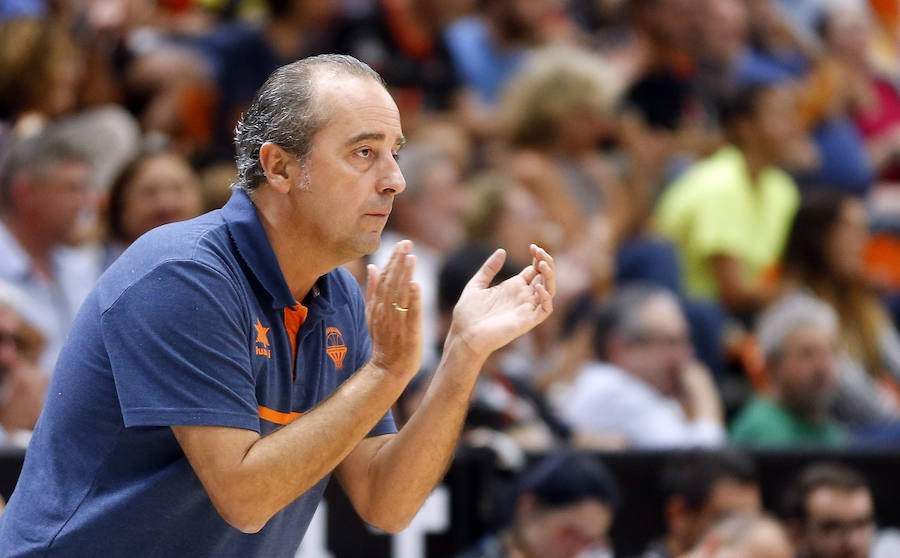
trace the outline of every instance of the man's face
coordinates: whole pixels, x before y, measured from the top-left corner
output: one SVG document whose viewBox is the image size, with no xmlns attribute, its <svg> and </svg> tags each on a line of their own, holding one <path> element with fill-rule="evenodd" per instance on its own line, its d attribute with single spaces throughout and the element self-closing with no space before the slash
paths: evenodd
<svg viewBox="0 0 900 558">
<path fill-rule="evenodd" d="M 758 97 L 755 113 L 747 119 L 748 126 L 745 127 L 745 141 L 750 142 L 773 164 L 782 164 L 787 155 L 795 152 L 797 145 L 803 141 L 803 137 L 797 114 L 795 91 L 786 86 L 771 86 Z"/>
<path fill-rule="evenodd" d="M 45 236 L 61 243 L 76 242 L 80 215 L 89 208 L 92 198 L 89 186 L 90 168 L 88 164 L 80 161 L 63 161 L 50 165 L 29 180 L 21 182 L 16 195 L 16 204 L 17 212 L 23 219 L 27 219 L 31 227 L 43 231 Z"/>
<path fill-rule="evenodd" d="M 659 296 L 649 299 L 639 310 L 639 330 L 633 334 L 624 335 L 624 349 L 614 363 L 653 386 L 666 396 L 677 397 L 681 391 L 681 375 L 693 357 L 688 325 L 680 309 L 674 301 L 666 297 Z"/>
<path fill-rule="evenodd" d="M 122 228 L 131 241 L 150 230 L 165 224 L 188 219 L 199 215 L 202 210 L 202 197 L 200 183 L 187 163 L 179 157 L 171 154 L 163 154 L 146 160 L 135 174 L 123 196 L 122 213 Z"/>
<path fill-rule="evenodd" d="M 380 244 L 380 237 L 391 210 L 394 196 L 404 190 L 405 183 L 397 163 L 398 152 L 404 143 L 397 106 L 383 87 L 373 79 L 346 77 L 329 78 L 320 76 L 318 97 L 323 107 L 330 116 L 329 121 L 314 135 L 311 151 L 304 161 L 304 175 L 290 193 L 290 200 L 297 214 L 297 226 L 323 249 L 346 261 L 374 252 Z"/>
<path fill-rule="evenodd" d="M 564 508 L 539 511 L 534 520 L 539 523 L 539 532 L 535 531 L 536 535 L 531 548 L 535 555 L 550 558 L 574 558 L 591 546 L 604 543 L 613 518 L 610 508 L 598 500 L 588 500 Z"/>
<path fill-rule="evenodd" d="M 773 366 L 773 375 L 780 400 L 794 412 L 808 419 L 817 420 L 824 416 L 834 396 L 836 375 L 836 359 L 837 341 L 834 334 L 819 325 L 809 324 L 796 329 L 784 339 L 780 357 Z"/>
<path fill-rule="evenodd" d="M 732 479 L 720 479 L 714 483 L 709 499 L 697 515 L 695 525 L 697 540 L 715 523 L 733 514 L 744 513 L 758 513 L 762 507 L 758 485 L 740 482 Z"/>
<path fill-rule="evenodd" d="M 869 491 L 864 488 L 851 491 L 828 487 L 822 487 L 809 494 L 805 502 L 807 519 L 803 529 L 803 539 L 800 544 L 806 549 L 808 558 L 866 558 L 869 554 L 875 528 L 873 513 L 873 505 Z"/>
<path fill-rule="evenodd" d="M 670 509 L 669 516 L 669 527 L 672 536 L 677 539 L 686 549 L 695 546 L 709 529 L 717 522 L 732 514 L 743 513 L 758 513 L 762 507 L 758 485 L 751 483 L 745 483 L 733 479 L 721 478 L 714 483 L 707 500 L 699 510 L 691 510 L 682 506 L 676 507 L 674 514 Z"/>
</svg>

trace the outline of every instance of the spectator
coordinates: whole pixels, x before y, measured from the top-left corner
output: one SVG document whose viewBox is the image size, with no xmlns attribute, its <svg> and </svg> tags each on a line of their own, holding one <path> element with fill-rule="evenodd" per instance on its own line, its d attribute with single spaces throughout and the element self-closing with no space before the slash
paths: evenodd
<svg viewBox="0 0 900 558">
<path fill-rule="evenodd" d="M 446 25 L 458 15 L 458 7 L 454 3 L 437 0 L 406 0 L 402 1 L 376 1 L 347 9 L 337 22 L 335 36 L 336 51 L 354 56 L 365 61 L 383 77 L 398 104 L 407 129 L 411 128 L 410 124 L 421 112 L 448 111 L 456 106 L 461 90 L 460 81 L 447 49 L 442 33 Z"/>
<path fill-rule="evenodd" d="M 651 544 L 641 558 L 663 558 L 678 557 L 693 549 L 716 522 L 736 513 L 758 513 L 761 506 L 757 475 L 754 463 L 741 454 L 729 452 L 691 452 L 673 458 L 665 467 L 662 474 L 663 491 L 665 495 L 664 514 L 667 532 L 662 540 Z"/>
<path fill-rule="evenodd" d="M 718 299 L 732 314 L 747 314 L 763 306 L 772 297 L 772 287 L 767 285 L 764 279 L 780 257 L 791 221 L 799 202 L 799 195 L 791 177 L 777 166 L 800 139 L 791 93 L 783 87 L 755 85 L 743 88 L 723 106 L 721 118 L 731 144 L 694 166 L 664 192 L 655 212 L 661 231 L 675 242 L 684 266 L 685 287 L 690 295 L 705 299 Z"/>
<path fill-rule="evenodd" d="M 895 530 L 877 531 L 872 494 L 865 480 L 858 472 L 838 464 L 820 463 L 809 466 L 800 473 L 785 499 L 785 513 L 789 526 L 795 535 L 799 558 L 891 558 L 900 555 L 900 540 Z"/>
<path fill-rule="evenodd" d="M 219 99 L 216 121 L 215 140 L 216 154 L 222 158 L 230 158 L 233 152 L 231 142 L 235 125 L 242 113 L 246 111 L 259 88 L 276 68 L 303 57 L 328 51 L 330 47 L 326 31 L 337 11 L 338 4 L 329 0 L 306 1 L 302 0 L 269 0 L 269 14 L 260 22 L 249 23 L 238 21 L 221 25 L 206 37 L 197 41 L 195 45 L 206 56 L 218 87 Z"/>
<path fill-rule="evenodd" d="M 29 135 L 38 131 L 47 123 L 75 109 L 78 101 L 77 92 L 83 69 L 83 58 L 73 38 L 64 24 L 55 20 L 35 18 L 19 18 L 0 22 L 0 120 L 8 123 L 18 136 Z"/>
<path fill-rule="evenodd" d="M 804 79 L 799 107 L 799 117 L 804 127 L 810 131 L 819 151 L 818 162 L 799 174 L 798 180 L 801 185 L 811 187 L 827 186 L 844 190 L 858 195 L 866 195 L 877 174 L 870 152 L 867 152 L 865 139 L 854 119 L 854 108 L 863 86 L 855 82 L 864 83 L 869 76 L 859 75 L 866 70 L 859 69 L 849 70 L 846 66 L 847 62 L 834 49 L 830 48 L 817 61 L 811 72 Z M 854 18 L 848 15 L 848 25 L 840 25 L 840 34 L 849 31 L 849 41 L 854 42 Z"/>
<path fill-rule="evenodd" d="M 695 70 L 692 58 L 695 39 L 696 17 L 692 12 L 689 0 L 636 0 L 627 3 L 627 15 L 630 24 L 639 41 L 643 42 L 647 51 L 644 73 L 631 85 L 626 95 L 628 105 L 638 111 L 646 124 L 654 128 L 674 131 L 698 124 L 705 125 L 702 107 L 691 86 L 691 79 Z"/>
<path fill-rule="evenodd" d="M 20 294 L 10 285 L 0 282 L 0 446 L 17 444 L 19 440 L 16 435 L 18 431 L 32 431 L 42 408 L 47 389 L 48 377 L 38 369 L 37 362 L 42 341 L 41 336 L 23 320 L 20 310 L 22 303 Z"/>
<path fill-rule="evenodd" d="M 697 71 L 694 84 L 712 114 L 718 113 L 718 104 L 739 92 L 741 88 L 755 84 L 776 84 L 795 77 L 798 70 L 797 64 L 771 56 L 762 49 L 763 45 L 758 41 L 754 42 L 751 33 L 759 22 L 751 19 L 751 11 L 760 0 L 753 3 L 742 0 L 703 0 L 698 2 L 697 19 L 697 38 L 695 42 Z M 760 9 L 753 9 L 756 15 Z M 761 0 L 764 4 L 769 0 Z"/>
<path fill-rule="evenodd" d="M 602 464 L 593 458 L 566 453 L 547 457 L 521 476 L 515 484 L 511 518 L 498 533 L 481 540 L 475 547 L 462 554 L 460 558 L 512 558 L 524 556 L 547 558 L 573 558 L 589 548 L 608 545 L 607 534 L 617 506 L 618 490 L 614 479 Z"/>
<path fill-rule="evenodd" d="M 16 142 L 6 148 L 0 167 L 0 278 L 18 287 L 27 298 L 29 304 L 22 309 L 25 318 L 38 329 L 47 342 L 40 359 L 42 369 L 51 371 L 76 312 L 99 274 L 99 263 L 95 254 L 69 245 L 78 231 L 79 216 L 91 206 L 88 191 L 90 167 L 85 156 L 72 142 L 61 139 L 53 127 L 34 137 Z"/>
<path fill-rule="evenodd" d="M 716 446 L 725 441 L 722 405 L 709 371 L 694 360 L 687 323 L 676 298 L 668 292 L 655 287 L 632 285 L 614 291 L 599 312 L 595 345 L 596 355 L 602 362 L 591 362 L 581 369 L 560 412 L 574 427 L 597 433 L 618 433 L 624 435 L 629 445 L 643 447 Z"/>
<path fill-rule="evenodd" d="M 836 392 L 836 370 L 838 331 L 838 322 L 834 311 L 826 304 L 805 294 L 789 294 L 765 311 L 757 328 L 757 336 L 764 355 L 772 389 L 770 395 L 755 395 L 744 407 L 732 423 L 731 434 L 734 442 L 745 445 L 774 446 L 819 445 L 833 447 L 842 446 L 847 438 L 845 430 L 829 417 L 829 410 Z"/>
<path fill-rule="evenodd" d="M 896 419 L 900 413 L 900 337 L 867 278 L 863 258 L 868 236 L 866 208 L 862 201 L 852 196 L 837 192 L 823 191 L 811 193 L 804 199 L 794 221 L 785 251 L 783 265 L 784 288 L 788 290 L 796 288 L 808 289 L 816 296 L 833 307 L 837 313 L 839 325 L 839 345 L 843 355 L 839 363 L 838 382 L 834 413 L 835 418 L 852 427 L 865 427 Z"/>
<path fill-rule="evenodd" d="M 842 96 L 850 105 L 855 122 L 866 141 L 871 161 L 877 170 L 879 179 L 889 181 L 900 181 L 900 93 L 891 75 L 884 75 L 875 68 L 871 46 L 872 25 L 865 8 L 851 3 L 844 2 L 829 5 L 820 18 L 818 28 L 830 64 L 827 68 L 834 80 L 835 96 Z"/>
<path fill-rule="evenodd" d="M 548 216 L 562 227 L 569 241 L 581 240 L 588 232 L 590 219 L 608 215 L 613 226 L 615 239 L 625 227 L 629 218 L 622 185 L 611 163 L 597 149 L 597 145 L 612 128 L 611 109 L 618 93 L 608 68 L 600 58 L 586 51 L 554 48 L 538 53 L 507 88 L 499 110 L 505 137 L 512 150 L 508 165 L 511 173 L 535 195 L 547 212 Z"/>
<path fill-rule="evenodd" d="M 141 235 L 158 226 L 195 217 L 203 212 L 203 202 L 200 182 L 190 165 L 182 156 L 168 149 L 157 149 L 146 151 L 131 161 L 120 173 L 115 181 L 109 194 L 107 213 L 108 239 L 104 256 L 104 268 L 111 264 L 119 254 Z"/>
<path fill-rule="evenodd" d="M 717 558 L 726 556 L 730 558 L 794 558 L 793 549 L 785 529 L 775 519 L 765 515 L 743 514 L 727 518 L 716 524 L 693 551 L 684 555 L 683 558 Z"/>
<path fill-rule="evenodd" d="M 450 25 L 444 33 L 450 56 L 463 83 L 475 92 L 481 102 L 491 106 L 495 105 L 505 85 L 518 69 L 525 59 L 529 48 L 542 44 L 546 41 L 547 30 L 566 18 L 561 2 L 531 2 L 527 0 L 488 0 L 480 4 L 480 12 L 460 19 Z"/>
</svg>

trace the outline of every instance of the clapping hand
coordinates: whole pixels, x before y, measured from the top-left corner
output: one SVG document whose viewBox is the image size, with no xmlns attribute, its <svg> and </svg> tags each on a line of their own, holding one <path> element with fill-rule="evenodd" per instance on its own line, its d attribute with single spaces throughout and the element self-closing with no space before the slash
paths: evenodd
<svg viewBox="0 0 900 558">
<path fill-rule="evenodd" d="M 553 312 L 552 298 L 556 289 L 554 261 L 548 253 L 536 245 L 531 245 L 532 263 L 516 275 L 492 287 L 491 282 L 502 267 L 506 257 L 505 251 L 501 249 L 494 252 L 467 284 L 453 312 L 453 320 L 447 342 L 458 339 L 477 356 L 484 357 L 527 332 L 542 322 Z"/>
<path fill-rule="evenodd" d="M 416 258 L 411 254 L 412 242 L 404 239 L 396 245 L 387 264 L 381 272 L 373 265 L 367 266 L 366 315 L 372 340 L 372 362 L 377 366 L 407 381 L 419 370 L 422 358 L 422 307 L 420 286 L 412 280 Z"/>
</svg>

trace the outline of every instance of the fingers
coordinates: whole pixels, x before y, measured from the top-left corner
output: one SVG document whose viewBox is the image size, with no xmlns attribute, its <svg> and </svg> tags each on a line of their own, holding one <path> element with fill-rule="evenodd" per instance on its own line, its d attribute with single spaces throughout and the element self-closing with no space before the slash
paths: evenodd
<svg viewBox="0 0 900 558">
<path fill-rule="evenodd" d="M 377 267 L 373 264 L 368 264 L 366 268 L 367 270 L 367 275 L 365 299 L 367 307 L 371 307 L 374 302 L 374 298 L 379 278 L 379 273 Z"/>
<path fill-rule="evenodd" d="M 387 263 L 381 272 L 377 284 L 375 292 L 374 302 L 380 302 L 389 304 L 396 301 L 396 286 L 399 282 L 405 269 L 405 257 L 411 252 L 412 244 L 409 240 L 403 240 L 395 246 Z"/>
<path fill-rule="evenodd" d="M 408 290 L 409 294 L 405 306 L 410 310 L 406 313 L 409 320 L 414 324 L 420 324 L 422 319 L 421 289 L 418 283 L 410 281 Z"/>
<path fill-rule="evenodd" d="M 506 252 L 502 249 L 498 249 L 488 258 L 468 283 L 467 288 L 474 287 L 474 288 L 485 289 L 489 287 L 491 282 L 501 269 L 506 259 Z"/>
<path fill-rule="evenodd" d="M 534 287 L 538 297 L 538 301 L 535 310 L 540 314 L 549 315 L 553 311 L 552 297 L 551 293 L 547 290 L 543 284 L 536 282 Z"/>
<path fill-rule="evenodd" d="M 555 270 L 555 263 L 553 259 L 545 250 L 534 244 L 530 246 L 533 259 L 532 264 L 536 271 L 542 279 L 542 283 L 552 298 L 556 291 Z"/>
<path fill-rule="evenodd" d="M 396 284 L 392 286 L 393 298 L 388 302 L 396 303 L 397 307 L 402 308 L 410 308 L 411 293 L 416 259 L 414 255 L 406 255 L 404 260 L 402 273 L 398 273 L 398 279 Z"/>
</svg>

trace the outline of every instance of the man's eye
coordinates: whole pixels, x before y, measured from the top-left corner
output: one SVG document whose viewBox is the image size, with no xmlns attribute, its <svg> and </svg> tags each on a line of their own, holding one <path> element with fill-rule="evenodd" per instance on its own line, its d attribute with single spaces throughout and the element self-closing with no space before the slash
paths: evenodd
<svg viewBox="0 0 900 558">
<path fill-rule="evenodd" d="M 373 151 L 369 148 L 363 148 L 358 151 L 359 155 L 364 158 L 369 158 L 372 152 Z"/>
<path fill-rule="evenodd" d="M 395 161 L 399 161 L 400 156 L 399 153 L 399 152 L 394 151 L 396 152 L 392 152 L 392 155 Z"/>
</svg>

